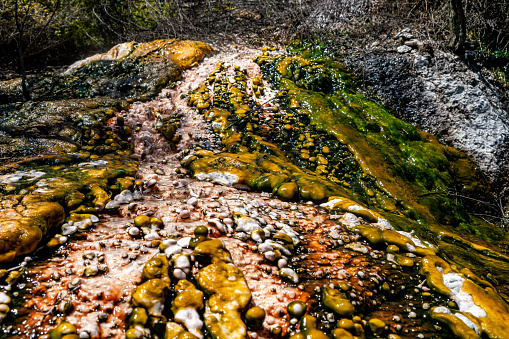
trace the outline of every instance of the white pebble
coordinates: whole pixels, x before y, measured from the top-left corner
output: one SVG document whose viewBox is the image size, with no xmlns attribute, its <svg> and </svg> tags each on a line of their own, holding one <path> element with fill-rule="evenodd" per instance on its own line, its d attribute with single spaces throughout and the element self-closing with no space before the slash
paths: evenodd
<svg viewBox="0 0 509 339">
<path fill-rule="evenodd" d="M 258 250 L 260 253 L 264 253 L 268 251 L 272 251 L 273 249 L 273 248 L 269 243 L 265 242 L 258 245 Z"/>
<path fill-rule="evenodd" d="M 165 253 L 168 258 L 172 256 L 174 254 L 182 252 L 182 247 L 176 244 L 174 245 L 170 245 L 165 251 Z"/>
<path fill-rule="evenodd" d="M 132 202 L 134 198 L 132 192 L 128 190 L 124 190 L 119 194 L 115 196 L 114 200 L 118 202 L 120 204 L 127 204 Z"/>
<path fill-rule="evenodd" d="M 288 264 L 286 259 L 282 258 L 278 260 L 278 268 L 280 268 L 280 269 L 288 267 Z"/>
<path fill-rule="evenodd" d="M 136 227 L 129 227 L 127 231 L 129 235 L 135 237 L 135 236 L 139 236 L 140 232 L 140 229 Z"/>
<path fill-rule="evenodd" d="M 165 248 L 166 248 L 172 245 L 177 244 L 177 241 L 174 239 L 167 239 L 162 242 L 162 243 Z"/>
<path fill-rule="evenodd" d="M 184 209 L 182 210 L 181 210 L 179 214 L 182 219 L 186 219 L 189 218 L 191 214 L 189 210 L 185 209 Z"/>
<path fill-rule="evenodd" d="M 180 247 L 187 248 L 189 247 L 189 242 L 190 244 L 191 237 L 183 237 L 177 241 L 177 243 Z"/>
<path fill-rule="evenodd" d="M 176 268 L 178 269 L 174 269 L 173 272 L 174 277 L 179 280 L 183 280 L 186 279 L 186 274 L 183 270 Z"/>
<path fill-rule="evenodd" d="M 154 230 L 150 230 L 150 232 L 144 236 L 144 239 L 150 241 L 160 239 L 160 235 Z"/>
<path fill-rule="evenodd" d="M 65 236 L 60 236 L 58 240 L 60 244 L 63 244 L 67 242 L 68 238 Z"/>
<path fill-rule="evenodd" d="M 191 264 L 189 258 L 185 255 L 180 255 L 175 259 L 174 266 L 174 267 L 180 269 L 185 273 L 187 274 L 190 273 Z"/>
<path fill-rule="evenodd" d="M 94 223 L 95 223 L 99 222 L 99 218 L 97 216 L 93 215 L 90 217 L 90 220 Z"/>
<path fill-rule="evenodd" d="M 115 209 L 120 207 L 120 203 L 119 202 L 115 200 L 112 200 L 108 202 L 105 207 L 107 209 Z"/>
<path fill-rule="evenodd" d="M 0 292 L 0 304 L 9 304 L 11 301 L 11 299 L 9 295 L 4 292 Z"/>
<path fill-rule="evenodd" d="M 196 206 L 198 203 L 199 202 L 197 198 L 193 197 L 192 197 L 188 200 L 188 204 L 192 206 Z"/>
<path fill-rule="evenodd" d="M 64 236 L 71 235 L 77 232 L 78 231 L 78 227 L 74 226 L 68 226 L 66 227 L 62 227 L 62 233 Z"/>
<path fill-rule="evenodd" d="M 222 222 L 217 218 L 209 218 L 207 221 L 209 225 L 215 226 L 220 232 L 225 233 L 226 233 L 226 229 Z"/>
</svg>

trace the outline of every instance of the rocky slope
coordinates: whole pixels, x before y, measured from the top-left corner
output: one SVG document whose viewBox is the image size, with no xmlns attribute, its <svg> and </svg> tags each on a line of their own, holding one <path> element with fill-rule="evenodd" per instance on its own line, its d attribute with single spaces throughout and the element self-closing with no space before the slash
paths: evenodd
<svg viewBox="0 0 509 339">
<path fill-rule="evenodd" d="M 497 237 L 503 246 L 505 239 L 492 225 L 474 222 L 457 206 L 437 196 L 437 202 L 448 206 L 437 214 L 435 199 L 422 199 L 419 194 L 434 197 L 437 188 L 446 188 L 456 179 L 469 189 L 482 189 L 470 172 L 457 169 L 474 169 L 461 152 L 440 145 L 435 139 L 394 118 L 355 91 L 348 74 L 338 65 L 304 52 L 290 55 L 272 48 L 260 50 L 234 46 L 219 50 L 200 63 L 201 53 L 185 66 L 180 80 L 173 78 L 158 83 L 158 90 L 167 85 L 154 99 L 109 108 L 95 128 L 99 132 L 84 134 L 86 140 L 97 140 L 78 149 L 98 153 L 78 156 L 59 166 L 60 159 L 31 171 L 12 169 L 1 178 L 5 186 L 1 210 L 15 209 L 26 199 L 46 193 L 63 204 L 66 221 L 52 219 L 46 248 L 18 261 L 5 257 L 0 296 L 3 337 L 97 338 L 188 337 L 246 338 L 290 336 L 294 339 L 310 336 L 340 338 L 387 337 L 391 338 L 478 337 L 502 338 L 506 331 L 507 305 L 496 291 L 505 292 L 507 259 L 498 245 L 485 236 Z M 163 52 L 166 43 L 156 42 L 146 55 L 169 64 Z M 128 83 L 144 84 L 146 65 L 139 76 L 128 76 Z M 65 173 L 84 170 L 94 182 L 84 182 L 83 177 Z M 339 106 L 344 116 L 341 125 L 331 119 Z M 81 66 L 92 68 L 107 58 L 100 56 Z M 74 184 L 55 182 L 59 178 L 74 179 Z M 21 246 L 23 256 L 36 248 Z M 401 173 L 413 173 L 418 179 L 405 178 Z M 26 220 L 10 213 L 7 220 Z M 321 104 L 317 98 L 335 103 L 329 106 Z M 61 197 L 75 191 L 74 200 Z M 440 173 L 429 170 L 441 164 Z M 197 43 L 198 50 L 211 50 Z M 406 158 L 398 154 L 406 148 Z"/>
</svg>

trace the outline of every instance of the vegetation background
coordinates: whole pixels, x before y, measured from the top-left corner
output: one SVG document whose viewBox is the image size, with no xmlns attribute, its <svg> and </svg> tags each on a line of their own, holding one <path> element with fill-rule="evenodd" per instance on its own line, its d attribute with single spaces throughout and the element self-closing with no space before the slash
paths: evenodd
<svg viewBox="0 0 509 339">
<path fill-rule="evenodd" d="M 288 0 L 74 0 L 0 0 L 0 58 L 3 78 L 19 72 L 19 47 L 21 43 L 26 49 L 24 56 L 28 70 L 40 69 L 41 67 L 67 64 L 79 58 L 108 48 L 117 43 L 133 40 L 142 41 L 161 38 L 191 38 L 205 40 L 215 39 L 234 40 L 240 38 L 252 43 L 258 43 L 276 40 L 283 43 L 289 39 L 297 37 L 313 37 L 326 35 L 332 39 L 347 36 L 354 41 L 372 39 L 391 30 L 408 26 L 417 27 L 436 43 L 446 46 L 451 37 L 450 25 L 455 2 L 464 9 L 466 20 L 466 40 L 482 57 L 500 68 L 506 67 L 509 59 L 509 0 Z"/>
</svg>

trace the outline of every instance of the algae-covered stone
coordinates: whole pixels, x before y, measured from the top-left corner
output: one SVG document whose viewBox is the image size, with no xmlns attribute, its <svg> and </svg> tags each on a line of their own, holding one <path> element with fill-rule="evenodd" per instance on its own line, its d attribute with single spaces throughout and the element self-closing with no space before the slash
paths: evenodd
<svg viewBox="0 0 509 339">
<path fill-rule="evenodd" d="M 198 338 L 191 333 L 187 331 L 180 325 L 174 322 L 167 322 L 164 337 L 164 339 L 196 339 Z"/>
<path fill-rule="evenodd" d="M 339 320 L 336 326 L 339 328 L 341 328 L 349 331 L 353 331 L 354 329 L 354 324 L 355 324 L 352 319 L 342 318 L 344 319 Z"/>
<path fill-rule="evenodd" d="M 301 319 L 300 324 L 300 329 L 304 336 L 304 339 L 328 339 L 328 337 L 325 333 L 321 331 L 316 328 L 316 321 L 317 321 L 315 317 L 308 315 L 306 315 Z"/>
<path fill-rule="evenodd" d="M 371 330 L 375 335 L 380 336 L 385 332 L 387 328 L 387 324 L 383 321 L 379 319 L 375 318 L 373 318 L 369 320 L 368 324 Z"/>
<path fill-rule="evenodd" d="M 175 321 L 183 324 L 191 334 L 199 338 L 203 338 L 203 334 L 200 331 L 203 325 L 198 312 L 202 310 L 204 306 L 203 299 L 203 293 L 199 290 L 190 282 L 186 280 L 180 280 L 175 287 L 176 295 L 171 308 L 172 312 L 173 312 Z"/>
<path fill-rule="evenodd" d="M 349 299 L 347 299 L 346 295 L 338 290 L 325 286 L 323 289 L 322 296 L 324 305 L 331 310 L 336 314 L 342 316 L 349 316 L 353 314 L 355 310 L 354 306 L 352 304 Z"/>
<path fill-rule="evenodd" d="M 297 300 L 290 302 L 287 306 L 287 311 L 290 316 L 299 319 L 306 313 L 307 308 L 307 304 L 305 302 L 298 300 Z"/>
<path fill-rule="evenodd" d="M 162 315 L 163 310 L 166 296 L 169 291 L 168 285 L 164 280 L 160 279 L 151 279 L 138 286 L 133 290 L 132 295 L 132 304 L 135 306 L 142 307 L 146 309 L 149 315 L 154 316 L 158 316 Z"/>
<path fill-rule="evenodd" d="M 461 318 L 453 314 L 447 309 L 447 314 L 441 310 L 445 307 L 436 307 L 432 309 L 431 316 L 432 318 L 440 321 L 448 325 L 449 327 L 455 335 L 457 337 L 461 339 L 476 339 L 481 338 L 477 332 L 479 331 L 478 326 L 480 324 L 475 324 L 477 331 L 468 326 Z M 462 317 L 469 319 L 464 316 Z"/>
<path fill-rule="evenodd" d="M 76 334 L 76 328 L 73 324 L 64 321 L 49 333 L 50 339 L 62 339 L 64 336 L 72 334 Z"/>
<path fill-rule="evenodd" d="M 166 255 L 162 254 L 151 259 L 145 264 L 143 268 L 142 279 L 145 280 L 155 279 L 156 278 L 161 279 L 169 285 L 171 281 L 169 275 L 169 263 Z"/>
<path fill-rule="evenodd" d="M 42 238 L 43 233 L 37 223 L 34 223 L 34 220 L 29 218 L 18 218 L 20 219 L 0 220 L 0 262 L 8 262 L 14 259 L 16 256 L 33 252 Z"/>
<path fill-rule="evenodd" d="M 467 277 L 457 271 L 444 260 L 436 256 L 430 256 L 423 257 L 421 265 L 421 273 L 426 276 L 428 285 L 436 291 L 452 298 L 458 305 L 460 311 L 453 316 L 449 310 L 445 308 L 434 308 L 432 313 L 433 317 L 444 322 L 450 326 L 453 331 L 468 338 L 471 332 L 468 328 L 476 324 L 479 333 L 484 334 L 490 338 L 503 338 L 509 331 L 509 310 L 505 301 L 499 296 L 494 288 L 490 287 L 482 287 Z M 460 322 L 456 321 L 460 318 Z"/>
<path fill-rule="evenodd" d="M 255 330 L 261 327 L 265 318 L 265 310 L 259 307 L 252 307 L 247 311 L 245 315 L 246 323 L 247 327 L 251 330 Z"/>
<path fill-rule="evenodd" d="M 139 215 L 134 218 L 134 222 L 135 226 L 140 227 L 146 227 L 150 226 L 150 217 L 146 215 Z"/>
<path fill-rule="evenodd" d="M 125 339 L 144 339 L 145 337 L 146 329 L 141 326 L 136 326 L 132 328 L 131 328 L 126 331 Z"/>
<path fill-rule="evenodd" d="M 129 318 L 129 326 L 132 327 L 138 325 L 145 326 L 148 320 L 148 316 L 147 312 L 144 308 L 140 307 L 135 307 L 137 308 L 134 308 Z"/>
<path fill-rule="evenodd" d="M 286 200 L 293 200 L 298 197 L 298 187 L 296 183 L 294 182 L 286 182 L 277 188 L 277 195 Z"/>
<path fill-rule="evenodd" d="M 0 220 L 0 262 L 6 262 L 10 261 L 19 255 L 27 254 L 33 252 L 41 240 L 43 235 L 51 229 L 59 226 L 64 220 L 65 215 L 63 207 L 59 204 L 55 202 L 44 202 L 31 202 L 24 205 L 20 213 L 14 212 L 11 217 L 7 214 L 5 219 Z"/>
<path fill-rule="evenodd" d="M 194 229 L 194 234 L 197 236 L 204 236 L 204 237 L 208 236 L 209 231 L 207 226 L 199 226 Z"/>
<path fill-rule="evenodd" d="M 242 339 L 246 337 L 247 331 L 246 326 L 242 320 L 241 312 L 245 310 L 251 301 L 251 293 L 242 273 L 239 269 L 232 264 L 219 261 L 200 270 L 196 276 L 196 280 L 200 289 L 210 296 L 206 303 L 204 317 L 206 326 L 213 338 L 222 339 Z"/>
<path fill-rule="evenodd" d="M 333 339 L 354 339 L 354 337 L 351 333 L 346 330 L 342 328 L 335 328 L 331 333 Z"/>
<path fill-rule="evenodd" d="M 230 263 L 232 262 L 231 256 L 225 247 L 223 242 L 219 239 L 213 239 L 209 241 L 200 242 L 195 248 L 194 251 L 194 255 L 197 261 L 204 265 L 211 263 L 217 263 L 221 262 Z"/>
</svg>

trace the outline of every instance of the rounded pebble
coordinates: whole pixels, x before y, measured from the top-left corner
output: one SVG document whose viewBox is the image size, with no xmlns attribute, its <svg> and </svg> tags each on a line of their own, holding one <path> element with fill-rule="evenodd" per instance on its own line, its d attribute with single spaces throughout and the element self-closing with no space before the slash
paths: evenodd
<svg viewBox="0 0 509 339">
<path fill-rule="evenodd" d="M 286 259 L 282 258 L 278 260 L 278 268 L 280 268 L 280 269 L 288 267 L 288 264 Z"/>
<path fill-rule="evenodd" d="M 270 261 L 274 261 L 276 257 L 275 252 L 271 251 L 268 251 L 264 253 L 265 260 L 266 259 Z"/>
<path fill-rule="evenodd" d="M 177 279 L 182 280 L 186 279 L 186 273 L 182 270 L 178 268 L 173 270 L 173 276 Z"/>
<path fill-rule="evenodd" d="M 62 227 L 62 235 L 67 236 L 67 235 L 71 235 L 77 232 L 78 231 L 78 227 L 74 226 L 65 226 L 67 227 Z"/>
<path fill-rule="evenodd" d="M 139 236 L 140 232 L 140 229 L 136 227 L 129 227 L 127 231 L 129 235 L 135 237 L 135 236 Z"/>
<path fill-rule="evenodd" d="M 186 219 L 190 217 L 190 211 L 186 209 L 182 209 L 184 210 L 181 210 L 179 214 L 182 219 Z"/>
<path fill-rule="evenodd" d="M 11 301 L 11 297 L 10 299 L 9 295 L 4 292 L 0 292 L 0 304 L 9 304 Z"/>
</svg>

